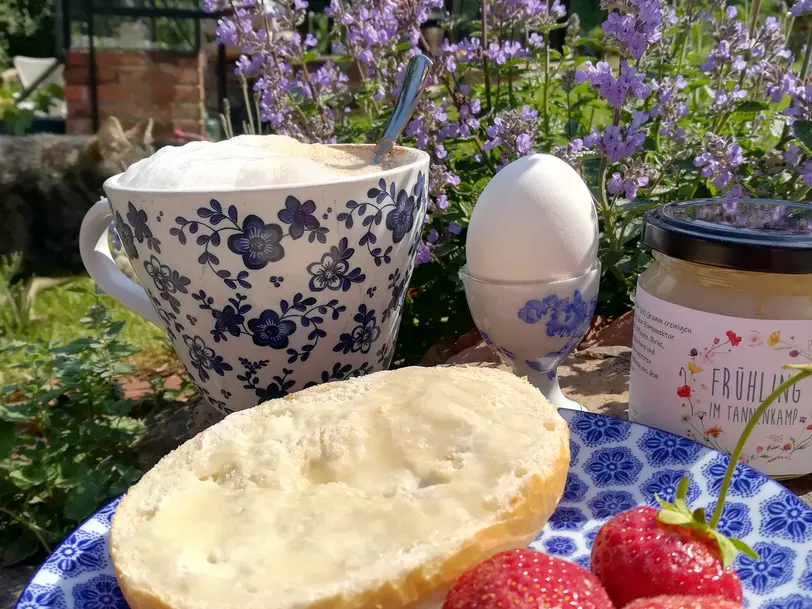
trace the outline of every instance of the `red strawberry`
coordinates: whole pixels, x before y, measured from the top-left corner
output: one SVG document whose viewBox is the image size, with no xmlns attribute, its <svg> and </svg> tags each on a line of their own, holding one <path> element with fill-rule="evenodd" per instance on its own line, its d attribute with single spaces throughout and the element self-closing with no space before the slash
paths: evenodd
<svg viewBox="0 0 812 609">
<path fill-rule="evenodd" d="M 591 569 L 604 586 L 611 599 L 620 607 L 637 599 L 673 594 L 682 594 L 719 596 L 737 602 L 742 601 L 742 589 L 736 573 L 730 568 L 725 568 L 717 540 L 706 532 L 662 522 L 656 509 L 651 507 L 639 507 L 613 517 L 600 529 L 594 541 L 591 558 Z"/>
<path fill-rule="evenodd" d="M 661 596 L 654 598 L 637 600 L 626 606 L 622 609 L 744 609 L 740 603 L 731 601 L 720 597 L 690 596 Z"/>
<path fill-rule="evenodd" d="M 599 530 L 592 548 L 591 569 L 601 582 L 612 601 L 624 609 L 671 609 L 678 606 L 693 609 L 706 609 L 705 600 L 698 605 L 686 604 L 685 599 L 673 600 L 680 595 L 721 598 L 734 603 L 725 605 L 715 601 L 708 605 L 709 609 L 741 608 L 742 585 L 730 566 L 739 551 L 757 560 L 757 554 L 741 540 L 728 538 L 716 530 L 733 476 L 745 445 L 756 424 L 769 406 L 785 391 L 799 381 L 812 375 L 812 364 L 795 365 L 787 363 L 784 368 L 797 369 L 798 373 L 779 384 L 753 413 L 730 457 L 712 516 L 707 521 L 704 509 L 690 510 L 685 502 L 691 480 L 685 475 L 678 485 L 674 502 L 670 504 L 656 498 L 662 509 L 639 507 L 614 516 Z M 742 338 L 730 332 L 726 333 L 732 345 L 737 345 Z M 635 604 L 638 599 L 655 599 Z M 671 595 L 671 601 L 662 599 Z"/>
<path fill-rule="evenodd" d="M 531 550 L 517 549 L 502 552 L 463 573 L 449 593 L 442 609 L 615 609 L 597 578 L 578 565 Z"/>
</svg>

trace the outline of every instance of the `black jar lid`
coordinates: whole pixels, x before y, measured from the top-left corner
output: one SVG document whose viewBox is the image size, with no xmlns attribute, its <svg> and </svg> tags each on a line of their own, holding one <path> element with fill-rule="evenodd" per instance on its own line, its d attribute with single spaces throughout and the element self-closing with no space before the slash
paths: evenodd
<svg viewBox="0 0 812 609">
<path fill-rule="evenodd" d="M 746 271 L 786 274 L 812 274 L 812 204 L 787 201 L 760 199 L 744 199 L 733 201 L 718 199 L 698 199 L 692 201 L 668 203 L 644 214 L 643 244 L 670 257 L 701 264 Z"/>
</svg>

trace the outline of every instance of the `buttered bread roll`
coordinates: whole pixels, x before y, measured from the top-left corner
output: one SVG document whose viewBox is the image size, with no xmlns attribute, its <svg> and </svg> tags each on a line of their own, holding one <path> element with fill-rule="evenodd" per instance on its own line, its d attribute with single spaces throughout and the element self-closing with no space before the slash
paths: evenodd
<svg viewBox="0 0 812 609">
<path fill-rule="evenodd" d="M 525 546 L 534 539 L 555 508 L 563 492 L 570 459 L 567 424 L 535 387 L 505 371 L 472 367 L 425 368 L 411 367 L 318 386 L 232 414 L 162 459 L 121 501 L 112 523 L 111 552 L 120 587 L 132 609 L 393 609 L 438 606 L 449 586 L 465 570 L 502 549 Z"/>
</svg>

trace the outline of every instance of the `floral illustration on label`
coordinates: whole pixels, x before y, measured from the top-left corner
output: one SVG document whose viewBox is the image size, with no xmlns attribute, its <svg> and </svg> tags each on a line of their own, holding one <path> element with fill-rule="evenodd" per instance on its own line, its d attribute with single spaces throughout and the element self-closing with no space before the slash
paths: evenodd
<svg viewBox="0 0 812 609">
<path fill-rule="evenodd" d="M 721 418 L 721 409 L 726 406 L 728 420 L 745 425 L 759 404 L 786 378 L 784 374 L 768 374 L 759 370 L 746 370 L 741 366 L 729 368 L 716 361 L 740 349 L 767 347 L 775 351 L 786 351 L 789 357 L 812 361 L 812 340 L 804 347 L 797 344 L 795 337 L 783 338 L 778 330 L 765 334 L 755 329 L 742 336 L 728 329 L 723 338 L 715 337 L 710 345 L 699 348 L 691 348 L 688 354 L 689 360 L 679 371 L 679 382 L 676 393 L 684 410 L 681 419 L 685 427 L 687 437 L 729 454 L 737 438 L 727 438 L 724 425 L 716 422 Z M 807 416 L 798 416 L 798 409 L 783 410 L 779 407 L 795 404 L 800 400 L 800 390 L 796 387 L 787 390 L 776 401 L 777 407 L 769 410 L 763 415 L 761 423 L 792 427 L 789 434 L 771 433 L 749 453 L 742 453 L 742 462 L 753 464 L 760 460 L 765 463 L 791 459 L 794 453 L 812 446 L 812 423 Z M 720 404 L 719 399 L 734 400 L 731 404 Z"/>
</svg>

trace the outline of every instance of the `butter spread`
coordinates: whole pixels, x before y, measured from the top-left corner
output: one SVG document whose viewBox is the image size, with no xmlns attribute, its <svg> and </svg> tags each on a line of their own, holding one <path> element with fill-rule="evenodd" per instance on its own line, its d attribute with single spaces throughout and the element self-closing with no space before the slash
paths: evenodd
<svg viewBox="0 0 812 609">
<path fill-rule="evenodd" d="M 257 591 L 271 589 L 282 607 L 286 597 L 297 598 L 302 588 L 332 587 L 338 582 L 374 571 L 380 574 L 408 554 L 429 552 L 434 542 L 463 539 L 508 507 L 505 500 L 519 492 L 528 466 L 544 440 L 565 444 L 567 435 L 550 435 L 564 426 L 554 409 L 540 407 L 538 394 L 530 386 L 525 393 L 477 378 L 445 376 L 440 384 L 431 369 L 413 368 L 409 374 L 389 373 L 385 384 L 354 385 L 351 392 L 313 390 L 300 404 L 279 399 L 253 410 L 237 413 L 192 441 L 199 443 L 184 471 L 173 462 L 171 472 L 161 462 L 140 484 L 155 476 L 176 476 L 162 496 L 138 497 L 138 510 L 145 517 L 128 525 L 126 549 L 129 564 L 138 564 L 153 590 L 169 589 L 207 604 L 249 602 Z"/>
</svg>

